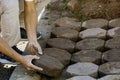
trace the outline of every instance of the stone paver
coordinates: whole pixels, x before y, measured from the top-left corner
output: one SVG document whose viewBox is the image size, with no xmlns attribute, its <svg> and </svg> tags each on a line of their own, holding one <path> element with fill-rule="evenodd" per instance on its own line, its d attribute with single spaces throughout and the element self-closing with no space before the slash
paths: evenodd
<svg viewBox="0 0 120 80">
<path fill-rule="evenodd" d="M 64 38 L 69 39 L 73 41 L 77 41 L 78 39 L 79 32 L 75 30 L 69 28 L 61 27 L 55 27 L 57 28 L 53 28 L 52 33 L 53 35 L 59 38 Z"/>
<path fill-rule="evenodd" d="M 120 18 L 116 18 L 118 19 L 113 19 L 110 21 L 109 22 L 109 28 L 118 27 L 120 27 Z"/>
<path fill-rule="evenodd" d="M 110 61 L 111 62 L 116 61 L 120 61 L 120 49 L 113 49 L 109 50 L 103 53 L 103 58 L 102 56 L 103 60 L 104 61 Z"/>
<path fill-rule="evenodd" d="M 48 45 L 52 47 L 63 49 L 68 50 L 66 51 L 73 52 L 74 51 L 75 43 L 72 41 L 67 39 L 59 38 L 51 38 L 53 39 L 49 39 L 47 42 Z"/>
<path fill-rule="evenodd" d="M 76 76 L 68 79 L 65 80 L 97 80 L 89 76 Z"/>
<path fill-rule="evenodd" d="M 94 50 L 84 50 L 74 53 L 71 59 L 72 62 L 90 62 L 98 64 L 100 64 L 101 58 L 101 52 Z"/>
<path fill-rule="evenodd" d="M 30 71 L 26 70 L 23 66 L 20 65 L 16 67 L 11 76 L 9 80 L 41 80 L 41 75 L 38 74 L 32 71 Z"/>
<path fill-rule="evenodd" d="M 65 66 L 69 64 L 71 56 L 71 55 L 68 51 L 56 48 L 45 48 L 43 51 L 44 54 L 51 56 L 59 60 L 60 62 L 61 60 L 61 64 L 62 62 L 64 66 L 65 64 Z"/>
<path fill-rule="evenodd" d="M 106 30 L 99 28 L 90 28 L 92 29 L 87 29 L 79 33 L 79 37 L 83 39 L 88 38 L 97 38 L 106 39 Z"/>
<path fill-rule="evenodd" d="M 96 38 L 91 38 L 87 39 L 83 39 L 83 40 L 76 43 L 76 49 L 81 50 L 88 50 L 86 49 L 91 50 L 95 49 L 98 50 L 102 50 L 104 45 L 104 42 L 106 41 Z"/>
<path fill-rule="evenodd" d="M 33 65 L 34 63 L 35 65 L 43 68 L 43 71 L 37 71 L 48 76 L 54 77 L 59 76 L 62 71 L 62 70 L 64 67 L 62 63 L 60 61 L 53 57 L 47 55 L 44 55 L 40 56 L 40 59 L 36 60 L 33 61 Z"/>
<path fill-rule="evenodd" d="M 108 75 L 99 79 L 97 80 L 120 80 L 120 75 Z"/>
<path fill-rule="evenodd" d="M 66 27 L 74 29 L 78 31 L 82 30 L 81 29 L 81 22 L 79 22 L 76 18 L 72 18 L 64 17 L 62 18 L 61 18 L 57 20 L 56 20 L 55 24 L 57 25 L 55 26 L 62 27 Z"/>
<path fill-rule="evenodd" d="M 92 20 L 88 20 L 84 22 L 83 21 L 82 27 L 85 28 L 102 28 L 107 29 L 108 23 L 108 21 L 104 19 L 90 19 Z"/>
<path fill-rule="evenodd" d="M 106 49 L 107 48 L 114 49 L 119 49 L 120 47 L 119 43 L 120 45 L 120 37 L 115 37 L 115 38 L 107 40 L 105 44 Z"/>
<path fill-rule="evenodd" d="M 81 62 L 75 64 L 68 66 L 68 67 L 66 71 L 70 76 L 88 76 L 97 77 L 98 73 L 97 75 L 98 67 L 98 66 L 92 63 L 79 63 Z"/>
<path fill-rule="evenodd" d="M 114 74 L 120 74 L 120 62 L 110 62 L 100 65 L 99 70 L 100 76 L 107 75 L 114 75 L 112 74 L 116 75 Z"/>
<path fill-rule="evenodd" d="M 110 37 L 115 37 L 120 36 L 120 27 L 114 27 L 116 28 L 109 29 L 107 33 L 107 36 Z"/>
</svg>

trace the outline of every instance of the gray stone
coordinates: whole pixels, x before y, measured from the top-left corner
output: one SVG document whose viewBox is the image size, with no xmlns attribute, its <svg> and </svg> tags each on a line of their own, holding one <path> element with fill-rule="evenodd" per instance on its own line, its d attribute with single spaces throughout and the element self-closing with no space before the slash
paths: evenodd
<svg viewBox="0 0 120 80">
<path fill-rule="evenodd" d="M 117 27 L 113 28 L 109 30 L 108 29 L 107 36 L 111 37 L 115 37 L 120 36 L 120 27 Z"/>
<path fill-rule="evenodd" d="M 114 49 L 120 49 L 120 37 L 115 37 L 115 38 L 107 40 L 105 44 L 106 49 L 107 48 Z"/>
<path fill-rule="evenodd" d="M 71 54 L 65 50 L 60 49 L 56 48 L 45 48 L 43 51 L 44 54 L 51 56 L 59 60 L 62 64 L 66 66 L 67 65 L 69 64 L 71 56 Z"/>
<path fill-rule="evenodd" d="M 120 49 L 112 49 L 110 50 L 109 50 L 103 53 L 103 58 L 102 56 L 103 61 L 108 61 L 112 62 L 116 61 L 120 61 Z"/>
<path fill-rule="evenodd" d="M 79 33 L 79 37 L 83 39 L 86 38 L 97 38 L 106 39 L 106 30 L 99 28 L 90 28 L 92 29 L 87 29 Z"/>
<path fill-rule="evenodd" d="M 120 80 L 120 75 L 108 75 L 99 79 L 97 80 Z"/>
<path fill-rule="evenodd" d="M 65 80 L 97 80 L 89 76 L 76 76 L 68 79 Z"/>
<path fill-rule="evenodd" d="M 88 76 L 97 77 L 98 73 L 97 75 L 98 67 L 98 66 L 92 63 L 78 63 L 68 66 L 67 70 L 65 71 L 71 76 Z"/>
<path fill-rule="evenodd" d="M 116 18 L 118 19 L 114 19 L 110 21 L 109 22 L 109 28 L 118 27 L 120 27 L 120 18 Z"/>
<path fill-rule="evenodd" d="M 83 21 L 82 27 L 85 28 L 102 28 L 107 29 L 108 23 L 108 21 L 104 19 L 90 19 L 92 20 L 88 20 L 84 22 Z"/>
<path fill-rule="evenodd" d="M 62 18 L 61 18 L 57 20 L 56 20 L 55 24 L 57 25 L 55 26 L 62 27 L 66 27 L 74 29 L 78 31 L 82 30 L 81 29 L 81 22 L 79 22 L 76 18 L 72 18 L 64 17 Z"/>
<path fill-rule="evenodd" d="M 67 39 L 59 38 L 52 38 L 54 39 L 49 39 L 47 42 L 48 45 L 52 47 L 63 49 L 64 49 L 70 52 L 74 52 L 75 43 L 72 41 Z"/>
<path fill-rule="evenodd" d="M 94 50 L 84 50 L 74 53 L 71 59 L 72 62 L 91 62 L 96 64 L 100 64 L 101 56 L 101 52 Z"/>
<path fill-rule="evenodd" d="M 92 49 L 98 50 L 102 50 L 104 45 L 104 42 L 106 41 L 96 38 L 91 38 L 87 39 L 83 39 L 83 40 L 76 43 L 76 49 L 79 50 L 94 50 Z"/>
<path fill-rule="evenodd" d="M 52 77 L 56 77 L 60 75 L 64 67 L 62 63 L 60 61 L 53 57 L 47 55 L 43 55 L 39 57 L 41 58 L 37 60 L 33 60 L 33 64 L 35 64 L 35 65 L 43 68 L 43 71 L 37 71 L 48 76 Z"/>
<path fill-rule="evenodd" d="M 78 39 L 79 32 L 75 30 L 69 28 L 61 27 L 55 27 L 57 28 L 53 28 L 52 33 L 54 35 L 59 38 L 64 38 L 69 39 L 73 41 L 77 41 Z"/>
<path fill-rule="evenodd" d="M 18 65 L 13 72 L 9 80 L 41 80 L 41 75 L 38 74 L 32 71 L 30 71 L 26 70 L 23 66 L 19 65 Z"/>
<path fill-rule="evenodd" d="M 110 62 L 100 65 L 99 70 L 99 72 L 101 76 L 106 75 L 114 75 L 112 74 L 116 75 L 114 74 L 120 74 L 120 62 Z"/>
</svg>

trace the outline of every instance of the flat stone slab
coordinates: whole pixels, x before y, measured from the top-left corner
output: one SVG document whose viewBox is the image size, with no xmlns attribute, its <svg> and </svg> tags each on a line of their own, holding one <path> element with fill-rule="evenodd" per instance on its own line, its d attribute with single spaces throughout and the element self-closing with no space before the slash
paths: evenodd
<svg viewBox="0 0 120 80">
<path fill-rule="evenodd" d="M 120 49 L 120 37 L 115 37 L 115 38 L 107 40 L 105 44 L 106 49 L 107 48 L 114 49 Z"/>
<path fill-rule="evenodd" d="M 84 50 L 77 52 L 72 55 L 71 61 L 74 62 L 89 62 L 97 64 L 100 64 L 101 56 L 102 55 L 101 52 L 94 50 Z"/>
<path fill-rule="evenodd" d="M 72 18 L 64 17 L 62 18 L 61 18 L 57 20 L 56 20 L 55 24 L 57 25 L 55 26 L 62 27 L 66 27 L 74 29 L 78 31 L 82 30 L 81 29 L 81 22 L 79 22 L 76 18 Z"/>
<path fill-rule="evenodd" d="M 113 75 L 120 74 L 120 62 L 110 62 L 100 65 L 99 70 L 100 75 Z"/>
<path fill-rule="evenodd" d="M 92 63 L 82 63 L 84 62 L 80 63 L 80 62 L 69 66 L 68 67 L 66 71 L 70 76 L 88 76 L 97 77 L 98 66 Z"/>
<path fill-rule="evenodd" d="M 59 38 L 51 38 L 53 39 L 48 39 L 47 44 L 52 47 L 57 48 L 63 49 L 69 51 L 70 52 L 74 52 L 75 43 L 72 41 L 67 39 Z"/>
<path fill-rule="evenodd" d="M 68 51 L 56 48 L 45 48 L 43 51 L 44 54 L 51 56 L 59 60 L 62 64 L 66 66 L 67 65 L 69 64 L 71 57 L 71 55 Z"/>
<path fill-rule="evenodd" d="M 61 27 L 55 27 L 54 29 L 53 27 L 52 34 L 58 38 L 64 38 L 69 39 L 73 41 L 77 41 L 78 39 L 79 32 L 75 30 L 69 28 Z"/>
<path fill-rule="evenodd" d="M 118 19 L 114 19 L 110 21 L 109 22 L 109 28 L 120 27 L 120 18 L 116 18 Z"/>
<path fill-rule="evenodd" d="M 97 80 L 120 80 L 120 75 L 108 75 L 99 79 Z"/>
<path fill-rule="evenodd" d="M 87 29 L 88 28 L 102 28 L 107 29 L 108 24 L 108 20 L 102 19 L 90 19 L 92 20 L 88 20 L 84 22 L 83 21 L 82 27 Z"/>
<path fill-rule="evenodd" d="M 102 50 L 104 45 L 104 42 L 106 41 L 96 38 L 91 38 L 87 39 L 83 39 L 83 40 L 76 43 L 76 49 L 79 50 L 94 50 L 92 49 L 98 50 Z"/>
<path fill-rule="evenodd" d="M 116 27 L 114 28 L 113 28 L 109 30 L 108 29 L 107 36 L 110 37 L 115 37 L 120 36 L 120 27 Z"/>
<path fill-rule="evenodd" d="M 68 79 L 65 80 L 97 80 L 89 76 L 76 76 Z"/>
<path fill-rule="evenodd" d="M 55 77 L 59 76 L 62 71 L 64 67 L 62 63 L 60 61 L 53 57 L 47 55 L 43 55 L 39 57 L 41 58 L 37 60 L 33 60 L 33 64 L 35 64 L 35 65 L 43 68 L 43 71 L 37 71 L 39 72 L 46 75 L 51 77 Z"/>
<path fill-rule="evenodd" d="M 87 29 L 79 33 L 79 37 L 83 39 L 88 38 L 97 38 L 106 39 L 106 33 L 107 31 L 103 29 L 99 28 L 90 28 L 92 29 Z"/>
<path fill-rule="evenodd" d="M 9 80 L 41 80 L 41 75 L 38 74 L 32 71 L 30 71 L 26 70 L 23 66 L 19 65 L 18 65 L 13 72 Z"/>
<path fill-rule="evenodd" d="M 120 61 L 120 49 L 113 49 L 109 50 L 103 53 L 103 58 L 102 56 L 103 61 L 106 61 L 104 62 L 108 61 L 109 62 Z"/>
</svg>

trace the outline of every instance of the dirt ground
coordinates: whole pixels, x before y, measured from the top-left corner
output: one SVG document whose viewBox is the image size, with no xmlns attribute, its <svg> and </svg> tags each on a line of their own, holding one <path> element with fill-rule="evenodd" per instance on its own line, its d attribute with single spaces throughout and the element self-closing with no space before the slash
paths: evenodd
<svg viewBox="0 0 120 80">
<path fill-rule="evenodd" d="M 80 21 L 82 19 L 83 20 L 97 18 L 104 18 L 109 20 L 112 19 L 120 17 L 120 0 L 80 0 L 81 10 L 80 8 L 79 15 L 77 12 L 78 15 L 76 17 L 80 16 L 79 17 Z"/>
</svg>

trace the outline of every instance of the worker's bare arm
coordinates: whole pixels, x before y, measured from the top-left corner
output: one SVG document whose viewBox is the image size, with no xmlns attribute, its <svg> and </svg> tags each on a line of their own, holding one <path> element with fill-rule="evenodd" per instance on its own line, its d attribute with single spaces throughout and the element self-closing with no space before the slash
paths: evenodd
<svg viewBox="0 0 120 80">
<path fill-rule="evenodd" d="M 37 53 L 42 54 L 42 50 L 40 46 L 37 41 L 36 30 L 38 21 L 37 20 L 37 15 L 35 5 L 34 0 L 25 0 L 24 4 L 25 2 L 24 6 L 25 14 L 25 25 L 27 32 L 28 39 L 29 41 L 28 48 L 31 53 L 36 54 Z"/>
<path fill-rule="evenodd" d="M 10 57 L 20 63 L 29 70 L 42 70 L 42 69 L 36 66 L 35 66 L 31 63 L 33 59 L 40 59 L 36 56 L 32 55 L 23 56 L 19 54 L 10 47 L 7 43 L 8 42 L 5 42 L 0 36 L 0 52 L 1 52 L 6 55 Z"/>
</svg>

